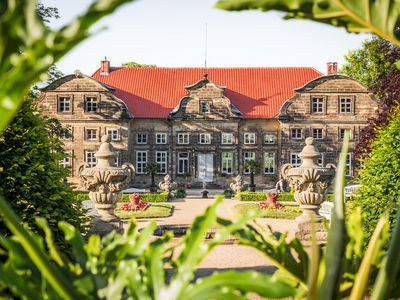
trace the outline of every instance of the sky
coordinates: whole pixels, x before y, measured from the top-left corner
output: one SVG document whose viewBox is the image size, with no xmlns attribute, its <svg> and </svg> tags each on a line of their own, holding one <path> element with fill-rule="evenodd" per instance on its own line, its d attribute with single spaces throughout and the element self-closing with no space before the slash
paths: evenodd
<svg viewBox="0 0 400 300">
<path fill-rule="evenodd" d="M 256 11 L 226 12 L 212 7 L 217 0 L 139 0 L 125 5 L 112 14 L 99 21 L 92 30 L 94 35 L 75 48 L 56 64 L 64 74 L 69 74 L 78 69 L 85 74 L 90 75 L 100 66 L 100 61 L 106 56 L 110 61 L 112 66 L 120 66 L 123 62 L 133 61 L 146 64 L 154 64 L 160 67 L 204 67 L 206 60 L 208 67 L 271 67 L 302 66 L 312 67 L 326 74 L 326 62 L 337 61 L 340 67 L 344 62 L 344 56 L 349 51 L 361 47 L 362 41 L 368 38 L 368 34 L 351 34 L 342 29 L 310 21 L 298 20 L 284 21 L 281 13 Z M 69 22 L 84 11 L 91 1 L 87 0 L 41 0 L 44 5 L 58 7 L 61 18 L 52 22 L 50 27 L 57 28 Z M 207 48 L 206 45 L 206 26 L 207 28 Z"/>
</svg>

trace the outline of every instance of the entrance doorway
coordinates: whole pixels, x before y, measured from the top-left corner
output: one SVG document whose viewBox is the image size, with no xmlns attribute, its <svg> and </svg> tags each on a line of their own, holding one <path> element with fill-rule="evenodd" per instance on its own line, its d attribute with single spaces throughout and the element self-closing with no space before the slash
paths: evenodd
<svg viewBox="0 0 400 300">
<path fill-rule="evenodd" d="M 214 173 L 213 166 L 213 154 L 209 154 L 199 153 L 198 156 L 198 165 L 197 163 L 198 171 L 198 180 L 201 182 L 212 182 L 213 180 L 213 171 Z"/>
</svg>

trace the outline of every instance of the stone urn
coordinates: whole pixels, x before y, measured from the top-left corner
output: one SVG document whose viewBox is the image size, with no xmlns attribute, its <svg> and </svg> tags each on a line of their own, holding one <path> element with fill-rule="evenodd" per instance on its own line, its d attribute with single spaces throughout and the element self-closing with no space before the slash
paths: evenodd
<svg viewBox="0 0 400 300">
<path fill-rule="evenodd" d="M 110 138 L 107 134 L 101 137 L 101 144 L 98 151 L 94 154 L 97 159 L 97 165 L 91 168 L 86 164 L 80 166 L 78 171 L 82 187 L 89 191 L 89 198 L 93 201 L 96 208 L 102 221 L 111 222 L 119 221 L 119 219 L 114 213 L 117 202 L 121 199 L 122 195 L 121 191 L 129 186 L 135 172 L 133 165 L 129 163 L 125 163 L 120 167 L 114 167 L 113 164 L 117 156 L 110 142 Z"/>
<path fill-rule="evenodd" d="M 335 165 L 329 164 L 325 167 L 318 166 L 317 161 L 320 155 L 315 146 L 313 138 L 311 137 L 305 139 L 305 146 L 299 155 L 303 163 L 296 168 L 289 164 L 282 165 L 282 173 L 284 177 L 294 189 L 294 198 L 302 210 L 302 215 L 296 218 L 298 225 L 297 237 L 303 240 L 310 240 L 313 225 L 313 221 L 316 225 L 314 227 L 316 231 L 317 240 L 322 241 L 326 240 L 326 234 L 322 222 L 322 218 L 319 214 L 320 205 L 325 201 L 326 195 L 335 175 Z"/>
<path fill-rule="evenodd" d="M 177 183 L 172 180 L 171 176 L 167 174 L 162 181 L 159 182 L 159 188 L 163 191 L 170 193 L 171 191 L 176 189 L 177 187 Z"/>
</svg>

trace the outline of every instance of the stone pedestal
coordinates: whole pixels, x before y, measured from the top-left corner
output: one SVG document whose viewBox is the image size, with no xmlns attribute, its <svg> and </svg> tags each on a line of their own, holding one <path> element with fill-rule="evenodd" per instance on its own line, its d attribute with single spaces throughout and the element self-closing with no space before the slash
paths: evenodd
<svg viewBox="0 0 400 300">
<path fill-rule="evenodd" d="M 101 218 L 100 217 L 96 217 L 92 222 L 92 224 L 91 228 L 88 233 L 88 235 L 96 234 L 102 237 L 115 230 L 119 233 L 122 234 L 124 230 L 122 221 L 118 220 L 114 221 L 105 221 Z"/>
</svg>

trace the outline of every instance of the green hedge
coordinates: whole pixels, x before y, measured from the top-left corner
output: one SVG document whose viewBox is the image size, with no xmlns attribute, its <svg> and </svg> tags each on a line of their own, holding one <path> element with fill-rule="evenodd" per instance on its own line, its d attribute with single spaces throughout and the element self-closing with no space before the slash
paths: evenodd
<svg viewBox="0 0 400 300">
<path fill-rule="evenodd" d="M 169 193 L 167 192 L 162 192 L 158 193 L 140 193 L 140 200 L 148 202 L 167 202 L 169 198 Z M 89 194 L 87 193 L 80 193 L 75 196 L 76 201 L 80 201 L 89 200 Z M 121 199 L 120 202 L 129 202 L 129 195 L 131 194 L 123 194 Z"/>
<path fill-rule="evenodd" d="M 79 202 L 85 201 L 86 200 L 90 200 L 89 195 L 88 193 L 80 193 L 75 195 L 75 200 Z"/>
<path fill-rule="evenodd" d="M 264 201 L 266 200 L 266 196 L 265 193 L 261 192 L 239 192 L 237 195 L 238 200 L 243 201 Z"/>
</svg>

